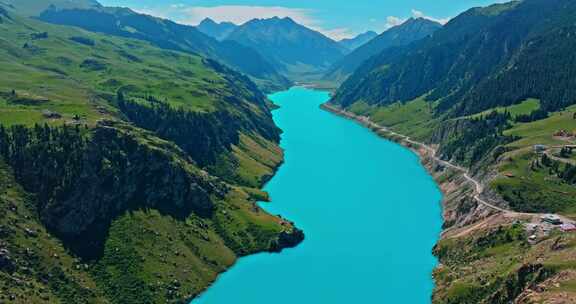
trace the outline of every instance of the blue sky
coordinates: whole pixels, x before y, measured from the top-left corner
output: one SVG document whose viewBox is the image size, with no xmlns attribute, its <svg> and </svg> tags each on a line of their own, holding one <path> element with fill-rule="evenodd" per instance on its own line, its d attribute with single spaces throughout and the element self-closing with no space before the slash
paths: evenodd
<svg viewBox="0 0 576 304">
<path fill-rule="evenodd" d="M 305 25 L 320 31 L 333 38 L 339 39 L 370 30 L 380 32 L 391 26 L 395 25 L 412 16 L 420 16 L 444 22 L 457 15 L 466 9 L 477 6 L 483 6 L 498 2 L 505 2 L 502 0 L 99 0 L 103 5 L 112 6 L 126 6 L 138 11 L 188 24 L 194 25 L 207 16 L 217 21 L 231 21 L 237 23 L 241 23 L 254 18 L 266 18 L 274 16 L 284 17 L 288 16 Z"/>
</svg>

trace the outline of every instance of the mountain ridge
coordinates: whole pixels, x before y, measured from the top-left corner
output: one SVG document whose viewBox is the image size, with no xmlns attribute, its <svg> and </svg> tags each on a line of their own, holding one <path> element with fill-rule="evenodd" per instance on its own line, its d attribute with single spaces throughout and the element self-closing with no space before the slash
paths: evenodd
<svg viewBox="0 0 576 304">
<path fill-rule="evenodd" d="M 103 6 L 96 0 L 53 0 L 47 1 L 39 0 L 1 0 L 6 4 L 11 6 L 17 10 L 21 15 L 30 16 L 38 16 L 44 11 L 52 7 L 62 9 L 79 8 L 83 8 L 87 9 L 92 8 L 100 8 Z"/>
<path fill-rule="evenodd" d="M 196 26 L 201 32 L 218 40 L 221 41 L 227 38 L 229 34 L 233 32 L 233 31 L 239 26 L 231 22 L 222 22 L 218 23 L 213 20 L 209 18 L 205 18 L 201 23 Z"/>
<path fill-rule="evenodd" d="M 402 24 L 391 28 L 385 31 L 365 44 L 353 51 L 341 60 L 333 65 L 323 78 L 340 82 L 344 80 L 358 68 L 367 60 L 388 48 L 405 46 L 424 38 L 432 34 L 443 26 L 439 23 L 423 18 L 411 18 Z"/>
<path fill-rule="evenodd" d="M 378 35 L 379 34 L 374 31 L 366 31 L 366 32 L 359 34 L 354 37 L 350 38 L 346 38 L 338 41 L 339 45 L 340 44 L 351 51 L 353 51 L 359 47 L 367 43 L 371 40 L 378 36 Z"/>
<path fill-rule="evenodd" d="M 280 70 L 286 75 L 294 79 L 298 77 L 306 77 L 321 71 L 340 58 L 346 53 L 345 49 L 333 40 L 316 31 L 299 24 L 289 17 L 282 18 L 277 17 L 266 19 L 253 19 L 240 26 L 228 36 L 227 40 L 231 40 L 258 50 L 262 55 L 270 60 L 276 68 Z"/>
<path fill-rule="evenodd" d="M 163 48 L 194 53 L 198 53 L 213 59 L 219 60 L 238 70 L 251 76 L 265 89 L 282 88 L 289 86 L 290 82 L 281 75 L 277 71 L 269 62 L 253 49 L 231 41 L 220 42 L 215 39 L 204 34 L 192 26 L 183 25 L 167 20 L 137 13 L 127 8 L 115 8 L 100 7 L 89 9 L 49 9 L 41 13 L 40 20 L 58 24 L 77 26 L 89 30 L 119 36 L 145 40 Z"/>
<path fill-rule="evenodd" d="M 424 94 L 433 89 L 432 98 L 440 97 L 448 92 L 458 88 L 456 92 L 450 94 L 441 106 L 445 109 L 452 106 L 458 98 L 467 96 L 467 100 L 462 103 L 470 107 L 475 105 L 476 109 L 461 110 L 469 113 L 485 110 L 479 107 L 484 101 L 478 103 L 468 99 L 480 97 L 481 93 L 467 90 L 475 90 L 474 84 L 490 80 L 491 75 L 498 72 L 502 65 L 502 61 L 512 60 L 512 52 L 519 50 L 523 43 L 527 43 L 527 39 L 533 39 L 529 35 L 538 35 L 538 26 L 545 26 L 545 20 L 535 15 L 531 10 L 541 9 L 543 13 L 555 14 L 551 8 L 564 5 L 557 1 L 552 5 L 545 7 L 536 1 L 528 1 L 496 5 L 481 9 L 472 9 L 453 19 L 441 30 L 435 33 L 434 37 L 402 58 L 394 67 L 405 66 L 409 68 L 416 67 L 425 68 L 427 63 L 432 64 L 432 68 L 441 68 L 429 74 L 414 70 L 410 74 L 395 68 L 384 74 L 394 77 L 400 74 L 404 75 L 399 80 L 405 83 L 405 87 L 410 86 L 412 91 L 407 96 L 400 92 L 409 92 L 408 88 L 385 97 L 381 96 L 366 101 L 390 102 L 398 100 L 408 101 Z M 424 57 L 436 51 L 441 52 L 444 48 L 453 47 L 453 49 L 444 53 L 450 56 L 445 60 L 454 60 L 446 65 L 435 64 L 432 57 Z M 490 36 L 493 41 L 505 40 L 511 43 L 505 47 L 500 47 L 503 43 L 491 43 L 499 47 L 488 48 L 488 41 L 482 41 L 479 32 Z M 465 52 L 468 57 L 473 59 L 469 64 L 459 61 L 458 52 Z M 417 87 L 411 85 L 412 77 L 422 77 L 415 74 L 426 75 Z M 517 30 L 514 32 L 504 30 L 502 23 L 509 23 Z M 527 24 L 520 18 L 530 18 L 534 20 L 533 24 Z M 342 91 L 353 92 L 347 89 L 347 85 L 353 85 L 354 80 L 348 84 L 344 84 Z M 485 48 L 472 49 L 472 44 L 481 44 Z M 394 88 L 384 86 L 383 92 L 390 92 Z M 413 64 L 416 60 L 425 61 L 419 65 Z M 474 74 L 465 77 L 466 69 Z M 508 104 L 522 100 L 519 96 L 515 101 L 508 101 Z M 372 65 L 376 68 L 380 63 L 374 61 Z M 458 76 L 452 72 L 450 76 L 448 71 L 457 71 Z M 490 52 L 490 54 L 480 54 L 480 52 Z M 364 83 L 371 82 L 367 78 Z M 459 81 L 463 84 L 455 86 Z M 487 61 L 481 64 L 481 60 Z M 358 88 L 359 92 L 364 89 Z M 510 20 L 505 19 L 510 16 Z"/>
</svg>

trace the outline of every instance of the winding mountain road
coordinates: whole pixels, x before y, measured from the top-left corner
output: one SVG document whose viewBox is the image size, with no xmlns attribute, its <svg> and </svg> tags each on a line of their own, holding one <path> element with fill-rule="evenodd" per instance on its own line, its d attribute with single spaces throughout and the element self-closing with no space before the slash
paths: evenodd
<svg viewBox="0 0 576 304">
<path fill-rule="evenodd" d="M 571 165 L 576 166 L 576 160 L 558 157 L 552 154 L 550 150 L 548 150 L 544 152 L 548 157 L 549 158 L 556 161 Z M 555 146 L 551 148 L 555 148 L 560 149 L 564 146 Z"/>
<path fill-rule="evenodd" d="M 357 118 L 360 122 L 377 131 L 383 131 L 400 138 L 404 141 L 420 147 L 429 151 L 432 159 L 442 165 L 453 169 L 462 173 L 464 178 L 474 186 L 475 193 L 473 197 L 477 202 L 489 208 L 512 215 L 524 215 L 523 213 L 519 213 L 499 207 L 488 202 L 480 197 L 480 196 L 484 189 L 481 183 L 472 177 L 470 175 L 467 169 L 445 160 L 443 160 L 436 156 L 437 150 L 426 144 L 412 139 L 408 136 L 401 134 L 395 132 L 386 127 L 373 122 L 368 117 L 362 116 L 357 116 Z M 348 113 L 350 115 L 354 115 L 349 113 Z"/>
</svg>

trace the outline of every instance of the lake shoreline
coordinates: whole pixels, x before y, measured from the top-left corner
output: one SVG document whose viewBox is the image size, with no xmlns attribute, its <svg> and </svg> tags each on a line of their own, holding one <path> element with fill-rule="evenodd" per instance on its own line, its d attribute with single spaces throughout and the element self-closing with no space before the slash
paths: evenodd
<svg viewBox="0 0 576 304">
<path fill-rule="evenodd" d="M 455 173 L 460 176 L 462 174 L 456 170 L 452 170 L 441 165 L 434 159 L 432 150 L 416 145 L 412 142 L 406 141 L 404 135 L 399 136 L 389 133 L 377 131 L 369 124 L 378 125 L 371 121 L 368 117 L 355 114 L 329 102 L 321 104 L 321 109 L 341 117 L 352 120 L 369 129 L 381 137 L 396 143 L 410 150 L 419 157 L 422 164 L 435 180 L 437 185 L 442 191 L 444 195 L 442 202 L 442 207 L 444 208 L 458 198 L 466 198 L 472 201 L 475 201 L 473 189 L 467 183 L 465 178 L 455 178 L 445 179 L 446 173 Z M 443 227 L 443 234 L 442 238 L 446 237 L 446 233 L 452 230 L 452 224 L 446 224 L 453 221 L 452 217 L 448 216 L 447 210 L 443 210 L 443 216 L 445 223 Z M 485 212 L 487 208 L 483 208 L 480 204 L 476 204 L 478 208 L 482 209 L 483 213 L 474 215 L 474 219 L 485 218 L 496 213 L 492 212 Z M 454 186 L 466 187 L 465 191 L 458 193 L 453 190 Z"/>
<path fill-rule="evenodd" d="M 465 226 L 467 223 L 471 223 L 481 219 L 489 218 L 497 213 L 492 210 L 488 210 L 481 205 L 477 204 L 472 209 L 469 214 L 464 214 L 456 215 L 454 210 L 459 201 L 463 201 L 474 202 L 474 192 L 472 191 L 464 178 L 458 177 L 460 174 L 454 170 L 439 165 L 435 160 L 431 150 L 418 146 L 406 141 L 403 137 L 395 136 L 389 133 L 379 131 L 373 128 L 374 123 L 367 117 L 355 114 L 329 102 L 321 104 L 320 108 L 335 115 L 354 121 L 367 128 L 379 136 L 385 139 L 396 143 L 410 150 L 418 156 L 421 163 L 434 180 L 437 186 L 443 194 L 441 203 L 443 223 L 442 232 L 435 244 L 446 238 L 453 236 L 459 232 L 459 225 Z M 435 272 L 439 271 L 443 267 L 440 262 L 436 267 Z M 436 287 L 436 279 L 434 281 Z"/>
<path fill-rule="evenodd" d="M 304 240 L 305 234 L 303 230 L 294 227 L 293 235 L 301 234 L 302 238 L 284 246 L 280 246 L 273 249 L 269 248 L 269 249 L 256 252 L 243 256 L 238 256 L 233 263 L 229 265 L 223 270 L 204 288 L 194 297 L 186 299 L 185 302 L 192 304 L 196 302 L 205 293 L 226 273 L 234 268 L 242 258 L 263 254 L 281 254 L 286 249 L 294 248 L 301 244 Z M 281 159 L 270 168 L 273 171 L 269 174 L 262 176 L 258 186 L 258 190 L 264 191 L 266 186 L 277 174 L 280 169 L 285 163 L 285 152 L 278 142 L 278 146 L 281 151 Z M 270 203 L 271 201 L 269 197 L 264 200 L 255 202 L 258 204 L 261 203 Z M 280 109 L 279 106 L 270 101 L 273 105 L 278 107 L 271 110 L 272 112 Z M 281 90 L 277 92 L 282 92 Z"/>
</svg>

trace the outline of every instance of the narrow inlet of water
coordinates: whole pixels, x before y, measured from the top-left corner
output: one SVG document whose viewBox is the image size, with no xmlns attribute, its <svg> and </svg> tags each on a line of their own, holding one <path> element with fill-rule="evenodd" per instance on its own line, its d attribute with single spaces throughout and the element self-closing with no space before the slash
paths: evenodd
<svg viewBox="0 0 576 304">
<path fill-rule="evenodd" d="M 329 99 L 329 93 L 299 87 L 273 94 L 268 97 L 282 108 L 274 112 L 274 120 L 284 131 L 281 144 L 286 153 L 285 163 L 266 187 L 273 201 L 261 205 L 268 211 L 294 221 L 306 233 L 306 241 L 296 248 L 284 251 L 280 254 L 260 254 L 241 259 L 198 299 L 192 304 L 271 304 L 405 303 L 409 304 L 430 303 L 433 287 L 432 271 L 437 262 L 431 251 L 441 232 L 441 193 L 414 153 L 396 144 L 383 139 L 356 123 L 321 110 L 318 106 Z"/>
</svg>

